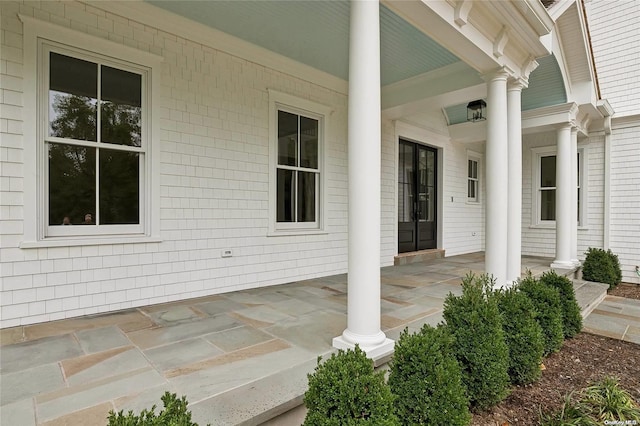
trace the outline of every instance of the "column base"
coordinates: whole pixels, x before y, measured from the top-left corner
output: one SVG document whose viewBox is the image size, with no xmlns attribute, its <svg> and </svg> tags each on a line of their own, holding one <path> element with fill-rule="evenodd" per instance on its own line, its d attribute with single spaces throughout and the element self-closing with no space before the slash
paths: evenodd
<svg viewBox="0 0 640 426">
<path fill-rule="evenodd" d="M 393 354 L 395 342 L 392 340 L 385 337 L 381 343 L 373 344 L 366 344 L 358 343 L 361 349 L 366 353 L 367 357 L 373 360 L 375 365 L 377 365 L 376 361 L 388 357 Z M 353 343 L 342 335 L 333 339 L 332 344 L 334 348 L 346 350 L 355 348 L 356 343 Z"/>
<path fill-rule="evenodd" d="M 580 267 L 582 266 L 581 262 L 577 259 L 571 259 L 572 264 L 573 262 L 574 267 Z"/>
<path fill-rule="evenodd" d="M 566 261 L 554 260 L 550 267 L 554 269 L 561 269 L 570 270 L 575 268 L 575 267 L 574 263 L 570 260 Z"/>
</svg>

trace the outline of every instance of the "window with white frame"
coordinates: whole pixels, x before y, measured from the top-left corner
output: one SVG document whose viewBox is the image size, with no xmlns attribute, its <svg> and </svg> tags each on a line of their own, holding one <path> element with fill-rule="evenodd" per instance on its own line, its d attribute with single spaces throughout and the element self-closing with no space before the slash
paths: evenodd
<svg viewBox="0 0 640 426">
<path fill-rule="evenodd" d="M 145 96 L 148 70 L 82 51 L 53 44 L 42 44 L 41 67 L 43 85 L 39 95 L 40 110 L 46 119 L 42 121 L 44 125 L 40 130 L 44 170 L 42 181 L 46 213 L 47 236 L 143 233 L 145 202 L 146 129 L 147 106 Z"/>
<path fill-rule="evenodd" d="M 282 93 L 270 91 L 272 123 L 272 165 L 271 210 L 273 219 L 270 228 L 272 232 L 285 231 L 317 231 L 322 229 L 323 201 L 323 145 L 325 123 L 327 114 L 326 107 Z"/>
<path fill-rule="evenodd" d="M 473 157 L 469 156 L 467 161 L 468 165 L 467 170 L 468 168 L 468 196 L 467 200 L 470 202 L 479 202 L 479 160 L 477 157 Z"/>
<path fill-rule="evenodd" d="M 535 158 L 533 176 L 536 193 L 534 199 L 534 223 L 539 224 L 554 224 L 556 219 L 556 149 L 546 148 L 541 149 L 534 149 Z M 584 158 L 584 149 L 579 149 L 577 155 L 577 174 L 576 178 L 577 192 L 577 200 L 576 211 L 578 223 L 581 227 L 583 224 L 584 210 L 585 206 L 583 192 Z"/>
</svg>

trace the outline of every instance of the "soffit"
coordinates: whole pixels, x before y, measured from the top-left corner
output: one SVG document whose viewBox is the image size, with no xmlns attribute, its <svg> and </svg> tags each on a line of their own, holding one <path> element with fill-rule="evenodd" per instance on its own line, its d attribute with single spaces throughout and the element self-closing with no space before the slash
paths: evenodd
<svg viewBox="0 0 640 426">
<path fill-rule="evenodd" d="M 328 1 L 172 1 L 146 0 L 151 4 L 234 36 L 345 80 L 348 76 L 349 3 L 345 0 Z M 381 79 L 384 86 L 446 66 L 459 61 L 457 57 L 381 4 L 380 15 L 381 39 Z"/>
<path fill-rule="evenodd" d="M 592 79 L 590 67 L 583 29 L 581 23 L 581 17 L 578 12 L 576 3 L 574 3 L 558 18 L 556 23 L 562 45 L 563 54 L 566 62 L 570 77 L 572 83 L 591 81 Z"/>
</svg>

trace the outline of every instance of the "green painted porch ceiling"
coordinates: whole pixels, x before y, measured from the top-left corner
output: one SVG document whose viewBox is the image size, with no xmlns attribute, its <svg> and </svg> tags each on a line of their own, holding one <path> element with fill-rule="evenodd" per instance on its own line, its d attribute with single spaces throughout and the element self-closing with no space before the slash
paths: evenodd
<svg viewBox="0 0 640 426">
<path fill-rule="evenodd" d="M 183 1 L 145 0 L 154 5 L 229 34 L 338 77 L 347 80 L 348 74 L 349 2 L 344 0 L 324 1 Z M 460 61 L 455 56 L 381 4 L 380 16 L 381 34 L 381 79 L 384 86 Z"/>
</svg>

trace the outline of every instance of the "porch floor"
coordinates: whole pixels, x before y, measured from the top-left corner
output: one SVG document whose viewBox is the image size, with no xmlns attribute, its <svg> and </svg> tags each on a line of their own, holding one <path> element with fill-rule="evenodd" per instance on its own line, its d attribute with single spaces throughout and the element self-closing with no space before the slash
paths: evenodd
<svg viewBox="0 0 640 426">
<path fill-rule="evenodd" d="M 108 410 L 139 410 L 161 404 L 160 397 L 166 390 L 187 396 L 194 421 L 203 424 L 255 424 L 301 403 L 301 390 L 306 387 L 306 373 L 313 371 L 318 356 L 332 352 L 331 340 L 346 328 L 347 275 L 343 274 L 328 277 L 127 310 L 118 312 L 0 330 L 1 343 L 0 396 L 0 424 L 25 425 L 105 424 Z M 484 269 L 484 253 L 475 253 L 381 269 L 381 319 L 383 331 L 394 340 L 405 327 L 416 330 L 426 323 L 434 325 L 442 320 L 442 305 L 447 293 L 460 294 L 460 278 L 471 271 L 481 273 Z M 548 270 L 552 259 L 526 256 L 522 258 L 523 272 L 529 270 L 536 275 Z"/>
</svg>

